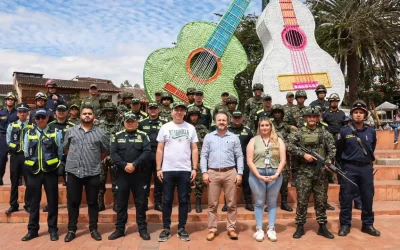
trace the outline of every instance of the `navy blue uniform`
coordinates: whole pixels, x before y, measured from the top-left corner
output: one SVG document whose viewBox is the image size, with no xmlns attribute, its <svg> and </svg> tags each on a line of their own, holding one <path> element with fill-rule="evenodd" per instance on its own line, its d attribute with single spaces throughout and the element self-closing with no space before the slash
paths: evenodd
<svg viewBox="0 0 400 250">
<path fill-rule="evenodd" d="M 56 101 L 52 99 L 53 94 L 52 94 L 49 93 L 45 108 L 46 110 L 50 110 L 54 112 L 55 111 L 57 106 L 59 105 L 63 105 L 67 106 L 67 104 L 64 99 L 62 95 L 56 94 L 53 95 L 56 95 L 58 98 L 58 100 Z"/>
<path fill-rule="evenodd" d="M 5 109 L 1 110 L 0 111 L 0 184 L 2 185 L 3 181 L 3 177 L 5 173 L 5 170 L 8 158 L 7 153 L 8 155 L 8 146 L 6 140 L 6 136 L 8 125 L 18 120 L 17 113 L 16 109 L 14 108 L 9 112 L 6 107 Z"/>
<path fill-rule="evenodd" d="M 330 105 L 329 101 L 323 100 L 325 101 L 321 102 L 317 99 L 310 103 L 310 106 L 314 106 L 312 107 L 319 106 L 321 108 L 322 112 L 326 112 L 324 111 L 329 110 Z"/>
<path fill-rule="evenodd" d="M 328 124 L 328 130 L 331 134 L 335 135 L 338 133 L 339 133 L 341 127 L 342 127 L 346 124 L 344 123 L 345 117 L 345 113 L 341 110 L 333 111 L 329 109 L 328 109 L 323 113 L 322 118 L 324 123 Z"/>
<path fill-rule="evenodd" d="M 371 160 L 374 160 L 373 152 L 375 151 L 376 143 L 376 131 L 372 128 L 368 126 L 356 130 L 357 135 L 362 139 L 371 154 L 372 159 L 370 160 L 368 156 L 364 152 L 356 137 L 353 133 L 351 127 L 347 126 L 340 129 L 337 144 L 337 159 L 341 164 L 343 169 L 346 173 L 346 176 L 358 185 L 362 204 L 362 212 L 361 219 L 364 226 L 372 226 L 374 222 L 374 213 L 372 209 L 373 205 L 374 188 L 373 171 L 373 166 Z M 357 187 L 343 180 L 340 187 L 340 205 L 341 209 L 340 214 L 340 226 L 351 226 L 352 212 L 352 202 L 354 195 L 358 192 Z"/>
</svg>

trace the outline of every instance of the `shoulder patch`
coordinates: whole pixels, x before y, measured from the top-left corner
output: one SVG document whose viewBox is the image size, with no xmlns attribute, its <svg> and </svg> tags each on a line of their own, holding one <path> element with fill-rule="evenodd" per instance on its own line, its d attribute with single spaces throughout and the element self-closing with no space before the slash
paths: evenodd
<svg viewBox="0 0 400 250">
<path fill-rule="evenodd" d="M 264 110 L 265 109 L 261 109 L 257 111 L 256 114 L 262 113 Z"/>
<path fill-rule="evenodd" d="M 124 130 L 122 130 L 118 132 L 115 134 L 117 135 L 121 134 L 126 131 Z"/>
</svg>

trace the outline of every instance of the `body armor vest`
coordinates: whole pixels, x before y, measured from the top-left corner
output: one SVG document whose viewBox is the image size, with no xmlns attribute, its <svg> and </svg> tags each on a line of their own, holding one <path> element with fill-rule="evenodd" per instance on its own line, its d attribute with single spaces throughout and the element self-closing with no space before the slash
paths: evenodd
<svg viewBox="0 0 400 250">
<path fill-rule="evenodd" d="M 315 128 L 317 129 L 313 131 L 311 131 L 306 127 L 302 127 L 301 129 L 302 133 L 301 142 L 304 146 L 312 151 L 314 151 L 321 155 L 323 157 L 327 156 L 326 155 L 324 143 L 323 130 L 319 128 Z"/>
<path fill-rule="evenodd" d="M 10 152 L 15 153 L 23 152 L 25 131 L 33 128 L 33 124 L 29 123 L 22 129 L 21 130 L 21 125 L 17 123 L 19 122 L 14 122 L 11 124 L 12 128 L 10 137 L 9 150 Z"/>
</svg>

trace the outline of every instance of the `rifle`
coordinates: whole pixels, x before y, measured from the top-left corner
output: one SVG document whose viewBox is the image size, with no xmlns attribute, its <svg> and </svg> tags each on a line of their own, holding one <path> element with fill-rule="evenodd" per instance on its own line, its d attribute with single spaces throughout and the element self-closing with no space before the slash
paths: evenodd
<svg viewBox="0 0 400 250">
<path fill-rule="evenodd" d="M 327 167 L 333 172 L 341 176 L 341 177 L 357 187 L 358 187 L 358 185 L 349 179 L 341 169 L 330 163 L 326 163 L 325 159 L 322 156 L 315 152 L 308 149 L 301 145 L 297 143 L 296 146 L 298 147 L 304 152 L 311 155 L 315 158 L 317 159 L 317 164 L 321 166 L 325 166 Z"/>
</svg>

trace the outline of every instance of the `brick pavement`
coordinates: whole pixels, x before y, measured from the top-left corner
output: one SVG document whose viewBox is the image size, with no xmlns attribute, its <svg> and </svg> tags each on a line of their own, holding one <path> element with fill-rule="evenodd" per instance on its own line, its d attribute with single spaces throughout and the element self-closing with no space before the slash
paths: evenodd
<svg viewBox="0 0 400 250">
<path fill-rule="evenodd" d="M 139 249 L 148 250 L 153 249 L 166 250 L 170 249 L 179 250 L 187 249 L 191 250 L 236 249 L 306 249 L 310 250 L 315 249 L 333 249 L 337 250 L 341 249 L 352 250 L 371 249 L 375 250 L 384 249 L 400 249 L 400 244 L 398 240 L 400 233 L 400 216 L 379 216 L 375 218 L 376 222 L 375 226 L 382 232 L 382 237 L 374 237 L 360 232 L 361 223 L 358 217 L 354 219 L 351 233 L 346 237 L 337 237 L 338 218 L 330 218 L 328 227 L 336 237 L 332 241 L 317 235 L 318 225 L 314 219 L 309 219 L 305 227 L 307 233 L 299 241 L 292 238 L 295 228 L 294 220 L 277 220 L 276 228 L 278 235 L 278 241 L 274 243 L 265 240 L 261 243 L 257 242 L 252 238 L 255 228 L 254 222 L 248 221 L 238 223 L 239 240 L 235 241 L 230 240 L 226 234 L 225 223 L 221 221 L 218 225 L 219 234 L 215 240 L 211 242 L 206 241 L 207 227 L 206 222 L 193 222 L 186 225 L 191 238 L 191 242 L 183 242 L 176 237 L 176 223 L 173 224 L 172 230 L 173 236 L 166 242 L 162 243 L 156 242 L 162 228 L 162 224 L 150 224 L 149 229 L 152 239 L 144 242 L 139 236 L 136 225 L 132 223 L 127 225 L 127 236 L 114 241 L 108 241 L 107 236 L 113 232 L 114 226 L 110 224 L 99 224 L 99 230 L 103 237 L 103 241 L 97 242 L 90 238 L 87 225 L 80 224 L 76 239 L 68 244 L 63 241 L 67 231 L 66 224 L 60 224 L 60 240 L 56 242 L 49 241 L 46 224 L 41 224 L 40 237 L 25 243 L 19 240 L 26 234 L 26 223 L 8 223 L 0 224 L 0 249 L 90 249 L 117 249 L 121 250 L 130 249 Z"/>
</svg>

